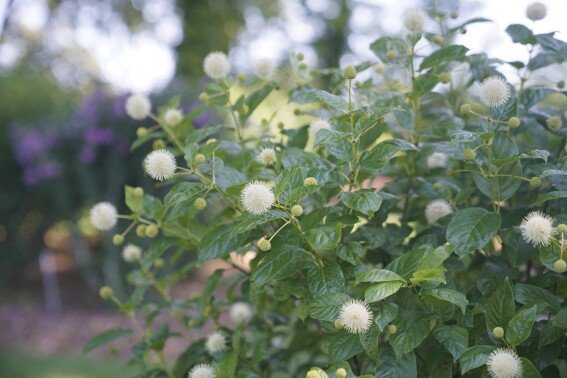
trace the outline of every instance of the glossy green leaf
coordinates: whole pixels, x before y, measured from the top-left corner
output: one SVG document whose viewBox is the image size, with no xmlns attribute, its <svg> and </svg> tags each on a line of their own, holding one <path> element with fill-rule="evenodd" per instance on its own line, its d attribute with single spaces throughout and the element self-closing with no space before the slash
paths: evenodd
<svg viewBox="0 0 567 378">
<path fill-rule="evenodd" d="M 365 292 L 365 300 L 367 303 L 371 303 L 379 301 L 388 297 L 396 293 L 405 283 L 398 281 L 388 281 L 374 284 L 367 288 Z"/>
<path fill-rule="evenodd" d="M 319 296 L 331 292 L 340 292 L 344 291 L 345 281 L 343 273 L 340 267 L 336 262 L 330 260 L 326 260 L 324 267 L 312 266 L 307 272 L 307 280 L 310 291 L 313 297 L 317 298 Z"/>
<path fill-rule="evenodd" d="M 270 250 L 268 254 L 261 259 L 256 267 L 253 271 L 251 277 L 252 281 L 257 285 L 261 286 L 276 280 L 285 278 L 290 276 L 302 269 L 309 267 L 313 263 L 312 259 L 303 249 L 293 246 L 283 246 L 280 248 Z"/>
<path fill-rule="evenodd" d="M 484 209 L 480 208 L 467 208 L 456 213 L 449 224 L 446 233 L 447 240 L 452 244 L 456 246 L 455 251 L 461 258 L 475 249 L 483 248 L 498 231 L 500 224 L 500 215 L 495 213 L 491 213 Z"/>
<path fill-rule="evenodd" d="M 364 282 L 377 282 L 398 281 L 406 283 L 406 280 L 402 277 L 391 271 L 383 269 L 369 269 L 358 274 L 356 277 L 355 285 Z"/>
<path fill-rule="evenodd" d="M 464 374 L 471 370 L 481 366 L 485 365 L 488 358 L 490 354 L 495 348 L 491 346 L 481 345 L 477 345 L 469 348 L 462 352 L 459 358 L 460 366 L 461 364 L 461 374 Z"/>
<path fill-rule="evenodd" d="M 428 68 L 431 68 L 440 64 L 451 61 L 464 61 L 466 57 L 466 53 L 470 50 L 466 47 L 461 45 L 453 45 L 446 47 L 442 48 L 432 53 L 428 56 L 423 59 L 420 65 L 419 70 L 421 71 Z"/>
<path fill-rule="evenodd" d="M 437 325 L 433 331 L 433 335 L 451 354 L 456 361 L 461 355 L 463 351 L 467 349 L 468 345 L 468 335 L 469 333 L 467 329 L 456 325 L 449 326 L 445 325 Z"/>
<path fill-rule="evenodd" d="M 343 304 L 352 299 L 346 294 L 335 292 L 329 292 L 315 298 L 310 307 L 310 316 L 315 319 L 323 320 L 333 322 L 339 317 L 340 310 Z"/>
<path fill-rule="evenodd" d="M 489 299 L 486 311 L 486 324 L 488 332 L 492 332 L 495 327 L 499 327 L 506 328 L 510 321 L 515 316 L 515 307 L 513 294 L 507 277 L 494 292 Z"/>
<path fill-rule="evenodd" d="M 371 150 L 363 153 L 360 158 L 360 166 L 365 169 L 376 170 L 383 168 L 399 151 L 418 150 L 416 146 L 406 141 L 398 139 L 390 139 L 380 143 Z"/>
<path fill-rule="evenodd" d="M 441 300 L 450 302 L 454 304 L 460 308 L 463 314 L 465 313 L 466 307 L 468 304 L 468 300 L 464 294 L 456 290 L 447 288 L 437 288 L 431 289 L 422 290 L 421 293 L 422 296 L 430 296 Z"/>
<path fill-rule="evenodd" d="M 88 341 L 83 350 L 83 353 L 87 353 L 97 348 L 105 345 L 113 341 L 122 337 L 132 335 L 133 331 L 129 328 L 125 328 L 116 327 L 107 330 L 95 336 Z"/>
<path fill-rule="evenodd" d="M 349 208 L 362 213 L 372 218 L 373 214 L 378 211 L 382 203 L 382 199 L 378 193 L 374 190 L 368 189 L 361 189 L 355 192 L 343 192 L 339 195 L 344 205 Z"/>
<path fill-rule="evenodd" d="M 508 325 L 505 329 L 506 333 L 505 332 L 506 339 L 512 346 L 516 346 L 527 340 L 531 333 L 532 327 L 536 317 L 537 313 L 537 306 L 534 306 L 526 308 L 518 312 L 510 321 Z"/>
</svg>

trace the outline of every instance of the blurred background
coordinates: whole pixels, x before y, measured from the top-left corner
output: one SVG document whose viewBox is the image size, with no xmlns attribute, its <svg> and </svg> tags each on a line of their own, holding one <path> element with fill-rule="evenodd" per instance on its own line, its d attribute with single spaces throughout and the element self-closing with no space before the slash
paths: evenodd
<svg viewBox="0 0 567 378">
<path fill-rule="evenodd" d="M 494 21 L 468 26 L 457 39 L 476 53 L 482 52 L 508 61 L 528 59 L 525 47 L 513 44 L 503 30 L 511 23 L 531 24 L 523 14 L 530 1 L 448 0 L 177 0 L 0 0 L 0 330 L 0 377 L 90 377 L 127 376 L 133 372 L 119 361 L 100 364 L 90 358 L 114 358 L 101 352 L 88 358 L 79 354 L 87 340 L 101 330 L 127 323 L 98 297 L 98 287 L 107 283 L 119 294 L 127 289 L 123 277 L 128 268 L 120 256 L 120 248 L 112 245 L 109 235 L 100 235 L 88 222 L 88 208 L 103 199 L 121 205 L 124 185 L 141 186 L 148 192 L 160 194 L 144 176 L 141 162 L 151 145 L 129 152 L 137 127 L 152 125 L 132 121 L 125 115 L 124 102 L 129 93 L 148 93 L 155 105 L 162 105 L 178 95 L 185 113 L 199 105 L 197 99 L 204 82 L 201 59 L 213 49 L 228 52 L 235 72 L 252 72 L 255 60 L 268 57 L 283 65 L 291 53 L 302 52 L 309 67 L 339 67 L 364 61 L 379 62 L 367 46 L 380 36 L 403 34 L 401 18 L 409 8 L 420 7 L 458 12 L 455 26 L 472 17 L 485 17 Z M 545 0 L 549 16 L 535 26 L 537 33 L 559 31 L 558 38 L 567 40 L 564 22 L 567 6 L 565 0 Z M 567 72 L 565 65 L 538 71 L 541 81 L 556 81 Z M 219 120 L 220 115 L 205 111 L 194 123 L 200 128 Z M 279 106 L 286 106 L 285 95 L 280 94 Z M 184 294 L 199 282 L 189 282 Z M 514 72 L 505 72 L 514 83 Z"/>
</svg>

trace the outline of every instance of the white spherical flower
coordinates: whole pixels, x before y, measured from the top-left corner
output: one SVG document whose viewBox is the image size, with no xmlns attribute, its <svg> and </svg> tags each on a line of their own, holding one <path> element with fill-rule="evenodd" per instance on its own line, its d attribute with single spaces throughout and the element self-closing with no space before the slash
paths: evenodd
<svg viewBox="0 0 567 378">
<path fill-rule="evenodd" d="M 257 157 L 257 161 L 266 166 L 273 165 L 276 163 L 277 159 L 275 150 L 271 148 L 266 148 L 261 150 Z"/>
<path fill-rule="evenodd" d="M 215 51 L 217 52 L 212 52 L 207 55 L 204 60 L 203 65 L 206 75 L 213 79 L 221 79 L 225 77 L 229 74 L 230 70 L 230 63 L 227 55 L 221 52 Z"/>
<path fill-rule="evenodd" d="M 441 168 L 445 168 L 447 165 L 448 160 L 448 156 L 446 154 L 438 152 L 433 153 L 427 157 L 427 167 L 430 169 Z"/>
<path fill-rule="evenodd" d="M 164 149 L 161 149 L 150 152 L 152 153 L 148 154 L 145 160 L 145 168 L 148 175 L 154 179 L 161 181 L 167 180 L 173 176 L 175 172 L 176 168 L 176 161 L 174 155 L 170 152 Z"/>
<path fill-rule="evenodd" d="M 194 366 L 190 371 L 187 378 L 216 378 L 216 374 L 214 370 L 211 365 L 205 364 L 201 364 Z"/>
<path fill-rule="evenodd" d="M 491 108 L 495 108 L 499 107 L 503 105 L 507 102 L 510 97 L 510 87 L 506 81 L 506 80 L 499 76 L 492 76 L 487 78 L 481 83 L 480 88 L 480 97 L 482 102 L 486 105 Z"/>
<path fill-rule="evenodd" d="M 101 202 L 92 207 L 90 214 L 90 220 L 95 228 L 101 231 L 105 231 L 110 229 L 116 225 L 117 221 L 117 211 L 114 205 L 108 202 Z"/>
<path fill-rule="evenodd" d="M 432 201 L 426 206 L 425 211 L 425 216 L 429 224 L 434 224 L 440 219 L 449 214 L 452 213 L 452 209 L 449 203 L 444 199 L 437 199 Z"/>
<path fill-rule="evenodd" d="M 315 137 L 318 132 L 323 129 L 330 129 L 330 124 L 325 120 L 321 119 L 317 119 L 313 121 L 312 121 L 309 127 L 309 134 L 311 134 L 313 138 L 314 137 Z"/>
<path fill-rule="evenodd" d="M 170 108 L 165 112 L 164 117 L 164 121 L 167 126 L 175 126 L 181 122 L 183 117 L 183 113 L 178 109 L 174 108 Z"/>
<path fill-rule="evenodd" d="M 512 351 L 508 349 L 500 348 L 495 350 L 490 354 L 486 363 L 489 374 L 494 378 L 518 378 L 522 376 L 522 365 L 518 356 Z"/>
<path fill-rule="evenodd" d="M 142 256 L 142 249 L 138 246 L 133 244 L 129 244 L 124 247 L 124 248 L 122 252 L 122 255 L 125 261 L 131 263 L 138 261 L 140 261 Z"/>
<path fill-rule="evenodd" d="M 264 80 L 267 80 L 271 78 L 274 72 L 275 66 L 273 60 L 272 60 L 268 58 L 264 58 L 259 60 L 258 60 L 255 65 L 255 72 L 256 76 Z"/>
<path fill-rule="evenodd" d="M 244 324 L 248 323 L 253 316 L 253 311 L 250 305 L 246 303 L 242 302 L 235 302 L 231 307 L 229 311 L 229 315 L 231 320 L 234 324 Z"/>
<path fill-rule="evenodd" d="M 405 13 L 403 22 L 405 27 L 409 32 L 417 34 L 422 33 L 426 22 L 426 15 L 424 11 L 420 9 L 411 9 Z"/>
<path fill-rule="evenodd" d="M 241 201 L 244 208 L 251 213 L 256 214 L 262 214 L 267 212 L 271 208 L 275 201 L 275 197 L 271 187 L 264 182 L 254 181 L 255 182 L 248 183 L 241 192 Z"/>
<path fill-rule="evenodd" d="M 528 5 L 528 6 L 526 10 L 526 15 L 530 20 L 535 21 L 541 20 L 546 17 L 547 13 L 547 9 L 545 5 L 543 3 L 539 2 L 535 2 Z"/>
<path fill-rule="evenodd" d="M 544 246 L 549 243 L 555 232 L 553 225 L 553 218 L 550 216 L 538 211 L 536 211 L 528 214 L 521 223 L 520 227 L 522 236 L 526 242 L 531 243 L 535 246 Z"/>
<path fill-rule="evenodd" d="M 351 333 L 364 333 L 370 328 L 373 316 L 369 309 L 368 304 L 359 300 L 350 300 L 342 305 L 339 315 L 339 319 L 345 330 Z"/>
<path fill-rule="evenodd" d="M 206 349 L 212 354 L 219 352 L 221 352 L 227 349 L 226 341 L 225 338 L 221 332 L 214 332 L 207 337 L 206 344 Z"/>
<path fill-rule="evenodd" d="M 151 110 L 151 103 L 148 97 L 143 95 L 135 94 L 128 97 L 125 105 L 126 113 L 132 118 L 136 120 L 141 120 L 145 118 L 150 114 Z"/>
</svg>

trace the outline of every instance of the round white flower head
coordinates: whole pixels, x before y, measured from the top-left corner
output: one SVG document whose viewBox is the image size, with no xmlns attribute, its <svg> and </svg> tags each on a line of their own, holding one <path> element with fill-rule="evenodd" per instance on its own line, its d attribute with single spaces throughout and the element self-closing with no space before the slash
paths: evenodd
<svg viewBox="0 0 567 378">
<path fill-rule="evenodd" d="M 244 302 L 235 302 L 231 307 L 229 311 L 229 315 L 231 320 L 234 324 L 244 324 L 248 323 L 253 316 L 253 311 L 250 305 Z"/>
<path fill-rule="evenodd" d="M 274 149 L 270 148 L 265 148 L 260 151 L 257 157 L 258 162 L 262 164 L 267 166 L 276 164 L 277 159 L 276 154 Z"/>
<path fill-rule="evenodd" d="M 448 156 L 446 154 L 438 152 L 433 153 L 427 157 L 427 167 L 430 169 L 441 168 L 445 168 L 447 165 L 448 160 Z"/>
<path fill-rule="evenodd" d="M 437 199 L 432 201 L 426 206 L 425 211 L 425 216 L 429 224 L 434 224 L 440 219 L 449 214 L 452 213 L 452 209 L 449 203 L 444 199 Z"/>
<path fill-rule="evenodd" d="M 210 334 L 207 338 L 206 343 L 206 349 L 212 354 L 223 351 L 227 349 L 226 342 L 225 338 L 221 332 L 215 332 Z"/>
<path fill-rule="evenodd" d="M 164 121 L 167 126 L 175 126 L 181 122 L 183 117 L 183 113 L 179 109 L 175 108 L 170 108 L 165 112 L 164 117 Z"/>
<path fill-rule="evenodd" d="M 244 208 L 251 213 L 256 214 L 262 214 L 267 212 L 271 208 L 275 201 L 275 197 L 271 187 L 264 182 L 254 181 L 255 182 L 248 183 L 241 192 L 241 201 Z"/>
<path fill-rule="evenodd" d="M 486 363 L 489 374 L 494 378 L 518 378 L 522 376 L 522 365 L 520 360 L 516 354 L 508 349 L 500 348 L 494 351 L 490 354 Z"/>
<path fill-rule="evenodd" d="M 151 103 L 148 97 L 139 94 L 130 95 L 127 99 L 125 106 L 126 112 L 130 117 L 136 120 L 141 120 L 145 118 L 150 114 L 151 110 Z"/>
<path fill-rule="evenodd" d="M 164 149 L 161 149 L 150 152 L 152 153 L 148 154 L 145 160 L 145 168 L 148 175 L 154 179 L 161 181 L 167 180 L 173 176 L 175 172 L 176 168 L 176 161 L 174 155 L 170 152 Z"/>
<path fill-rule="evenodd" d="M 321 119 L 317 119 L 313 121 L 312 121 L 309 127 L 309 134 L 311 134 L 313 138 L 314 137 L 315 137 L 318 132 L 323 129 L 330 129 L 330 124 L 325 120 Z"/>
<path fill-rule="evenodd" d="M 256 76 L 264 80 L 267 80 L 271 78 L 274 72 L 275 66 L 273 60 L 272 60 L 268 58 L 264 58 L 259 60 L 255 63 L 255 72 Z"/>
<path fill-rule="evenodd" d="M 140 261 L 142 256 L 142 250 L 139 246 L 132 244 L 128 244 L 123 248 L 122 255 L 125 261 L 131 263 L 138 261 Z"/>
<path fill-rule="evenodd" d="M 521 223 L 520 227 L 522 236 L 526 242 L 531 243 L 535 246 L 544 246 L 548 244 L 555 233 L 555 229 L 553 226 L 553 218 L 550 216 L 538 211 L 536 211 L 528 214 Z"/>
<path fill-rule="evenodd" d="M 208 54 L 205 58 L 203 64 L 204 70 L 207 76 L 208 76 L 212 79 L 221 79 L 228 75 L 230 71 L 230 63 L 227 55 L 222 52 L 215 51 Z"/>
<path fill-rule="evenodd" d="M 216 378 L 216 374 L 214 370 L 211 365 L 205 364 L 198 364 L 191 369 L 188 375 L 188 378 Z"/>
<path fill-rule="evenodd" d="M 510 88 L 506 80 L 499 76 L 490 76 L 483 81 L 480 85 L 480 97 L 482 102 L 486 105 L 491 108 L 495 108 L 499 107 L 503 105 L 507 102 L 510 97 Z"/>
<path fill-rule="evenodd" d="M 530 20 L 535 21 L 541 20 L 546 17 L 547 13 L 547 11 L 546 7 L 543 3 L 539 2 L 535 2 L 528 5 L 528 6 L 526 10 L 526 15 Z"/>
<path fill-rule="evenodd" d="M 90 220 L 95 228 L 101 231 L 105 231 L 110 229 L 116 225 L 117 221 L 117 211 L 114 205 L 108 202 L 100 202 L 93 206 L 90 211 Z"/>
<path fill-rule="evenodd" d="M 370 328 L 372 321 L 372 314 L 369 309 L 368 304 L 359 300 L 350 300 L 342 305 L 339 316 L 341 323 L 346 330 L 351 333 L 364 333 Z"/>
<path fill-rule="evenodd" d="M 417 34 L 422 33 L 426 22 L 426 16 L 425 12 L 421 9 L 410 9 L 405 13 L 403 21 L 405 27 L 409 32 Z"/>
</svg>

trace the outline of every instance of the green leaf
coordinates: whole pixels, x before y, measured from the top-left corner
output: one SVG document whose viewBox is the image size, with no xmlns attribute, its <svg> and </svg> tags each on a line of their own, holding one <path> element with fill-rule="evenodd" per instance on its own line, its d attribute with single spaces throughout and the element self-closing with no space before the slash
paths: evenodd
<svg viewBox="0 0 567 378">
<path fill-rule="evenodd" d="M 477 345 L 467 349 L 460 354 L 459 360 L 461 367 L 461 374 L 463 375 L 469 371 L 478 367 L 485 365 L 488 358 L 494 349 L 495 348 L 491 346 L 481 345 Z"/>
<path fill-rule="evenodd" d="M 345 360 L 363 351 L 364 350 L 359 338 L 358 334 L 353 334 L 342 330 L 330 336 L 329 345 L 329 351 L 331 362 Z"/>
<path fill-rule="evenodd" d="M 499 214 L 491 213 L 484 209 L 480 208 L 467 208 L 456 213 L 451 220 L 446 231 L 446 237 L 449 243 L 456 246 L 455 251 L 460 257 L 463 257 L 472 251 L 484 247 L 498 231 L 501 222 Z"/>
<path fill-rule="evenodd" d="M 417 151 L 418 149 L 416 146 L 404 140 L 396 139 L 391 139 L 382 142 L 377 145 L 370 151 L 365 151 L 360 158 L 360 164 L 361 168 L 375 170 L 383 168 L 394 156 L 397 152 L 404 150 L 404 151 L 411 150 Z"/>
<path fill-rule="evenodd" d="M 152 265 L 156 259 L 163 255 L 168 250 L 173 247 L 177 247 L 176 240 L 172 238 L 163 238 L 154 242 L 147 250 L 143 255 L 143 260 L 142 265 L 145 269 L 149 269 Z"/>
<path fill-rule="evenodd" d="M 531 44 L 533 45 L 537 43 L 537 41 L 533 33 L 530 29 L 523 25 L 519 24 L 511 24 L 505 30 L 512 39 L 513 42 L 516 43 L 525 44 L 523 45 Z"/>
<path fill-rule="evenodd" d="M 412 351 L 421 344 L 424 339 L 428 336 L 431 330 L 430 322 L 423 318 L 418 318 L 414 320 L 405 322 L 398 327 L 398 331 L 394 334 L 390 336 L 390 343 L 392 346 L 398 359 L 408 353 Z"/>
<path fill-rule="evenodd" d="M 564 198 L 567 198 L 567 191 L 553 191 L 555 192 L 551 192 L 540 194 L 537 198 L 533 205 L 539 204 L 552 200 Z"/>
<path fill-rule="evenodd" d="M 394 303 L 381 303 L 379 306 L 378 311 L 374 313 L 375 315 L 374 320 L 378 327 L 381 332 L 384 330 L 387 325 L 397 318 L 398 314 L 398 305 Z"/>
<path fill-rule="evenodd" d="M 380 332 L 377 327 L 376 324 L 372 324 L 372 325 L 368 331 L 363 333 L 359 334 L 360 341 L 364 349 L 370 358 L 374 360 L 374 361 L 378 361 L 379 351 L 379 346 Z"/>
<path fill-rule="evenodd" d="M 235 350 L 233 352 L 226 354 L 220 358 L 219 363 L 219 369 L 218 369 L 221 373 L 218 378 L 234 378 L 236 373 L 238 362 L 238 354 Z"/>
<path fill-rule="evenodd" d="M 510 321 L 506 330 L 506 338 L 509 343 L 514 347 L 518 345 L 527 340 L 530 335 L 532 328 L 534 322 L 537 314 L 537 306 L 531 306 L 533 307 L 526 308 L 518 312 Z"/>
<path fill-rule="evenodd" d="M 466 307 L 468 304 L 465 294 L 455 290 L 447 288 L 438 288 L 434 289 L 421 290 L 421 296 L 430 296 L 441 300 L 450 302 L 456 305 L 461 309 L 463 314 L 465 313 Z"/>
<path fill-rule="evenodd" d="M 376 368 L 376 378 L 417 378 L 417 367 L 415 354 L 412 352 L 406 354 L 402 357 L 398 359 L 390 346 L 386 344 L 380 348 L 379 357 L 379 361 Z"/>
<path fill-rule="evenodd" d="M 319 250 L 330 250 L 336 248 L 340 241 L 342 228 L 340 223 L 335 223 L 333 224 L 326 224 L 312 229 L 307 232 L 305 236 L 309 243 L 315 248 Z"/>
<path fill-rule="evenodd" d="M 396 37 L 391 37 L 387 36 L 378 39 L 371 44 L 370 47 L 374 54 L 380 58 L 382 62 L 387 62 L 391 60 L 388 56 L 388 51 L 392 51 L 397 54 L 398 58 L 405 56 L 407 51 L 408 47 L 406 43 L 402 38 Z"/>
<path fill-rule="evenodd" d="M 554 318 L 552 322 L 553 325 L 560 328 L 567 329 L 567 308 L 562 308 L 557 314 Z"/>
<path fill-rule="evenodd" d="M 228 127 L 224 125 L 218 125 L 216 126 L 209 126 L 193 131 L 189 134 L 185 140 L 185 145 L 189 145 L 193 143 L 198 143 L 211 135 L 216 133 Z"/>
<path fill-rule="evenodd" d="M 207 261 L 226 256 L 231 252 L 235 250 L 243 244 L 248 239 L 249 232 L 244 232 L 237 235 L 236 237 L 232 238 L 230 236 L 235 226 L 234 224 L 229 224 L 225 225 L 222 225 L 212 230 L 204 236 L 200 243 L 200 247 L 198 251 L 198 259 L 199 263 L 203 263 Z"/>
<path fill-rule="evenodd" d="M 197 198 L 200 193 L 204 192 L 208 188 L 204 185 L 199 183 L 182 182 L 175 185 L 171 188 L 169 192 L 164 198 L 164 204 L 168 207 L 172 207 L 179 204 L 186 202 L 186 206 L 192 205 L 193 201 Z"/>
<path fill-rule="evenodd" d="M 376 191 L 372 189 L 361 189 L 355 192 L 342 192 L 340 195 L 342 201 L 345 206 L 354 210 L 362 213 L 370 217 L 372 217 L 376 211 L 378 211 L 382 203 L 382 199 Z"/>
<path fill-rule="evenodd" d="M 433 331 L 434 337 L 450 352 L 453 357 L 455 361 L 459 358 L 462 353 L 468 346 L 468 329 L 455 325 L 450 326 L 444 325 L 438 325 Z"/>
<path fill-rule="evenodd" d="M 125 186 L 125 202 L 129 209 L 133 212 L 138 214 L 141 213 L 143 204 L 142 203 L 142 197 L 138 197 L 134 195 L 134 188 L 130 186 Z"/>
<path fill-rule="evenodd" d="M 438 268 L 436 269 L 425 269 L 414 272 L 412 278 L 410 278 L 410 281 L 415 284 L 418 284 L 422 282 L 433 281 L 438 281 L 444 283 L 446 283 L 445 277 L 444 273 L 446 272 L 446 268 Z"/>
<path fill-rule="evenodd" d="M 155 332 L 153 332 L 149 341 L 150 348 L 157 351 L 162 351 L 168 338 L 170 334 L 169 329 L 169 324 L 161 324 Z"/>
<path fill-rule="evenodd" d="M 269 82 L 259 89 L 251 94 L 245 99 L 245 103 L 248 107 L 248 112 L 246 118 L 251 115 L 254 111 L 269 95 L 277 86 L 277 83 L 273 82 Z"/>
<path fill-rule="evenodd" d="M 552 53 L 559 56 L 563 59 L 567 59 L 567 42 L 562 41 L 554 38 L 554 32 L 551 33 L 541 34 L 535 36 L 537 40 L 543 49 L 547 52 Z"/>
<path fill-rule="evenodd" d="M 524 90 L 521 97 L 521 101 L 524 106 L 526 111 L 547 97 L 556 92 L 548 87 L 540 86 L 531 87 Z"/>
<path fill-rule="evenodd" d="M 486 324 L 488 332 L 492 332 L 495 327 L 500 327 L 505 328 L 514 316 L 515 312 L 515 307 L 513 294 L 507 277 L 494 292 L 489 299 L 486 311 Z"/>
<path fill-rule="evenodd" d="M 307 280 L 310 291 L 313 297 L 317 298 L 317 297 L 330 292 L 340 292 L 344 291 L 345 285 L 344 277 L 340 266 L 335 262 L 331 260 L 326 260 L 324 267 L 314 266 L 307 271 Z"/>
<path fill-rule="evenodd" d="M 365 303 L 372 303 L 386 298 L 396 293 L 405 283 L 398 281 L 388 281 L 374 284 L 367 288 L 365 292 Z"/>
<path fill-rule="evenodd" d="M 436 268 L 442 265 L 445 260 L 448 259 L 455 247 L 451 245 L 444 245 L 433 249 L 429 250 L 425 252 L 423 258 L 420 263 L 418 270 L 431 269 Z"/>
<path fill-rule="evenodd" d="M 127 336 L 133 334 L 132 330 L 128 328 L 124 328 L 116 327 L 107 330 L 95 336 L 88 341 L 83 350 L 83 353 L 87 353 L 110 342 L 122 337 Z"/>
<path fill-rule="evenodd" d="M 347 139 L 352 135 L 337 130 L 331 129 L 320 129 L 315 136 L 315 139 L 313 143 L 313 148 L 314 148 L 321 144 L 329 144 L 329 143 Z"/>
<path fill-rule="evenodd" d="M 325 91 L 321 90 L 313 90 L 312 90 L 309 95 L 323 102 L 327 105 L 337 110 L 344 112 L 348 112 L 348 104 L 343 98 Z"/>
<path fill-rule="evenodd" d="M 419 71 L 423 71 L 425 69 L 434 67 L 446 62 L 453 61 L 464 61 L 466 58 L 466 53 L 470 50 L 466 47 L 461 45 L 452 45 L 447 47 L 439 49 L 428 56 L 424 58 L 419 67 Z"/>
<path fill-rule="evenodd" d="M 283 211 L 279 210 L 271 210 L 266 213 L 259 215 L 247 213 L 235 220 L 235 224 L 232 229 L 228 237 L 230 239 L 241 233 L 252 230 L 255 227 L 277 219 L 288 218 L 287 214 Z"/>
<path fill-rule="evenodd" d="M 312 259 L 303 249 L 293 246 L 287 245 L 277 249 L 273 249 L 264 257 L 259 261 L 251 276 L 252 281 L 257 285 L 262 286 L 269 282 L 288 277 L 302 269 L 312 265 Z"/>
<path fill-rule="evenodd" d="M 391 271 L 383 269 L 371 269 L 359 273 L 356 277 L 355 286 L 362 282 L 379 282 L 396 281 L 400 281 L 406 284 L 406 280 L 402 277 Z"/>
<path fill-rule="evenodd" d="M 520 357 L 520 359 L 522 366 L 522 378 L 542 378 L 542 377 L 537 369 L 532 363 L 531 361 L 524 357 Z"/>
<path fill-rule="evenodd" d="M 352 299 L 346 294 L 335 292 L 330 292 L 317 297 L 311 304 L 310 312 L 310 316 L 315 319 L 323 320 L 333 322 L 339 317 L 340 310 L 343 304 Z"/>
<path fill-rule="evenodd" d="M 216 269 L 213 274 L 209 276 L 200 294 L 201 294 L 199 299 L 202 312 L 208 306 L 219 283 L 223 275 L 224 271 L 223 269 Z"/>
</svg>

